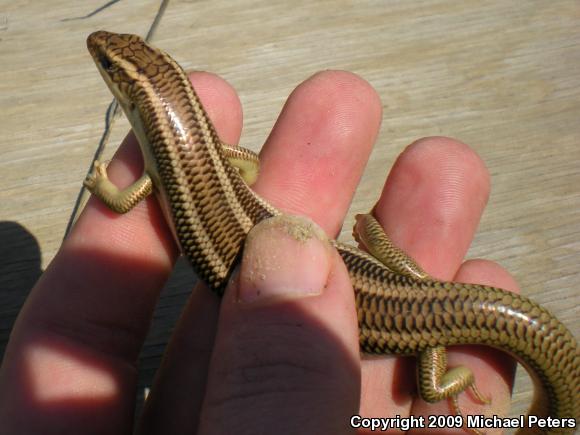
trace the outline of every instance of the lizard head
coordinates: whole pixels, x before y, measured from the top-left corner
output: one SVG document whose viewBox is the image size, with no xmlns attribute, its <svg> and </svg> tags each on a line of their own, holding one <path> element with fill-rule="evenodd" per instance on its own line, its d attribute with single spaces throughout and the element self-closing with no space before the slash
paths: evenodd
<svg viewBox="0 0 580 435">
<path fill-rule="evenodd" d="M 98 31 L 91 34 L 87 39 L 87 47 L 100 73 L 115 97 L 127 114 L 133 111 L 132 103 L 137 99 L 139 93 L 148 83 L 152 84 L 156 77 L 160 79 L 169 67 L 166 54 L 147 44 L 141 37 L 131 34 L 120 34 L 104 31 Z"/>
</svg>

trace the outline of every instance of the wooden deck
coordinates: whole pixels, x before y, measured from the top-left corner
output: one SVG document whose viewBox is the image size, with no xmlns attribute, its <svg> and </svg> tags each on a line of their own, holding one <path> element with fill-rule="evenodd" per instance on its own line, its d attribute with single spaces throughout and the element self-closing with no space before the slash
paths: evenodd
<svg viewBox="0 0 580 435">
<path fill-rule="evenodd" d="M 384 104 L 383 127 L 351 211 L 367 211 L 379 194 L 388 169 L 401 149 L 417 138 L 434 135 L 451 136 L 471 145 L 485 161 L 492 175 L 492 196 L 469 255 L 498 261 L 518 279 L 524 292 L 553 311 L 579 336 L 580 330 L 580 79 L 580 3 L 570 0 L 516 2 L 512 1 L 460 2 L 446 0 L 418 2 L 301 1 L 289 10 L 284 2 L 236 1 L 170 1 L 153 41 L 170 53 L 187 69 L 210 70 L 224 77 L 238 90 L 245 110 L 245 127 L 241 143 L 259 150 L 289 93 L 296 85 L 320 69 L 343 69 L 358 73 L 376 88 Z M 104 112 L 111 98 L 86 51 L 85 36 L 97 29 L 146 34 L 160 1 L 120 1 L 86 19 L 65 20 L 88 14 L 107 1 L 52 0 L 49 8 L 42 2 L 0 2 L 0 294 L 0 357 L 15 318 L 32 285 L 59 248 L 73 205 L 103 129 Z M 173 325 L 192 286 L 193 274 L 181 263 L 163 294 L 141 358 L 141 387 L 147 386 L 158 364 Z M 529 405 L 531 384 L 520 370 L 514 398 L 513 414 L 519 414 Z M 107 153 L 111 153 L 128 128 L 124 119 L 116 123 Z M 345 222 L 344 238 L 348 240 L 352 221 Z"/>
</svg>

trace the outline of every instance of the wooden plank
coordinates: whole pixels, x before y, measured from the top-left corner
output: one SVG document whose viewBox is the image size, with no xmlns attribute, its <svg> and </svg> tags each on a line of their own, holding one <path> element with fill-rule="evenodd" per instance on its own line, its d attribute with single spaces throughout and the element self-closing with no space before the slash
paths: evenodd
<svg viewBox="0 0 580 435">
<path fill-rule="evenodd" d="M 186 68 L 214 71 L 238 88 L 245 112 L 245 128 L 241 142 L 257 150 L 265 139 L 291 89 L 314 72 L 325 69 L 344 69 L 358 73 L 376 87 L 384 106 L 383 126 L 351 211 L 368 211 L 380 192 L 387 170 L 399 152 L 409 143 L 422 136 L 439 135 L 453 136 L 471 145 L 485 160 L 492 176 L 493 192 L 469 256 L 496 260 L 513 273 L 526 293 L 556 313 L 578 337 L 580 330 L 580 164 L 580 33 L 579 29 L 580 5 L 573 0 L 461 2 L 447 0 L 414 2 L 298 1 L 290 10 L 284 2 L 240 1 L 171 1 L 154 42 L 172 54 Z M 102 130 L 104 111 L 111 98 L 87 55 L 84 40 L 91 31 L 101 29 L 144 34 L 157 10 L 159 1 L 121 1 L 85 20 L 61 20 L 89 13 L 105 2 L 53 0 L 48 8 L 40 2 L 0 2 L 0 183 L 0 288 L 0 351 L 4 346 L 14 318 L 32 284 L 57 251 L 76 196 Z M 192 275 L 182 266 L 164 293 L 155 316 L 153 328 L 143 351 L 141 387 L 148 384 L 180 309 L 191 288 Z M 530 383 L 519 373 L 513 413 L 518 415 L 529 405 Z M 127 129 L 125 121 L 117 123 L 111 142 L 116 145 Z M 348 239 L 352 220 L 347 220 L 343 237 Z"/>
</svg>

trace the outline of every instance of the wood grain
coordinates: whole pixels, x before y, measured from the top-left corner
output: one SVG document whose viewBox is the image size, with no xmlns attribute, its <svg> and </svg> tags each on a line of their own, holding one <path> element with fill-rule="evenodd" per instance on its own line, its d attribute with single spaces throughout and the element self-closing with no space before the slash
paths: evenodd
<svg viewBox="0 0 580 435">
<path fill-rule="evenodd" d="M 379 194 L 389 167 L 402 149 L 416 138 L 434 135 L 453 136 L 471 145 L 489 166 L 494 190 L 469 255 L 498 261 L 518 279 L 524 292 L 553 311 L 578 335 L 580 331 L 580 39 L 580 3 L 573 1 L 394 1 L 299 1 L 290 9 L 285 2 L 249 1 L 181 1 L 171 1 L 154 41 L 186 68 L 217 72 L 236 87 L 245 108 L 245 127 L 241 143 L 255 149 L 265 140 L 288 94 L 296 85 L 320 69 L 352 70 L 370 82 L 382 98 L 384 109 L 383 127 L 350 213 L 368 210 Z M 85 50 L 85 36 L 97 29 L 145 34 L 157 10 L 159 1 L 122 1 L 85 20 L 61 21 L 66 18 L 85 15 L 105 2 L 53 0 L 48 8 L 41 2 L 0 2 L 0 345 L 2 352 L 16 314 L 33 283 L 58 249 L 75 199 L 102 131 L 104 112 L 111 98 Z M 191 288 L 192 274 L 181 266 L 163 293 L 141 360 L 141 387 L 147 386 L 158 363 L 173 324 Z M 512 414 L 524 412 L 532 396 L 526 375 L 519 373 Z M 108 152 L 112 152 L 128 127 L 125 122 L 117 122 Z M 345 225 L 344 238 L 349 238 L 351 219 Z"/>
</svg>

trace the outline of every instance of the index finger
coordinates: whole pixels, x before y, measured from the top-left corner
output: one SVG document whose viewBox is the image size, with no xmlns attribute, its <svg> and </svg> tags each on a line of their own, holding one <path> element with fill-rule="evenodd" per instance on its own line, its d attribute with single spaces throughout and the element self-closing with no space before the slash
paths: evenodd
<svg viewBox="0 0 580 435">
<path fill-rule="evenodd" d="M 91 200 L 70 235 L 33 290 L 14 327 L 0 373 L 0 419 L 3 429 L 10 433 L 87 433 L 129 433 L 133 424 L 137 358 L 150 323 L 153 309 L 177 255 L 177 250 L 155 199 L 151 197 L 123 216 L 115 214 L 98 201 Z M 238 99 L 225 82 L 209 74 L 199 74 L 196 79 L 197 91 L 225 141 L 236 142 L 241 129 L 241 111 Z M 142 169 L 142 157 L 132 134 L 124 143 L 111 163 L 109 174 L 115 185 L 124 186 L 137 179 Z"/>
</svg>

